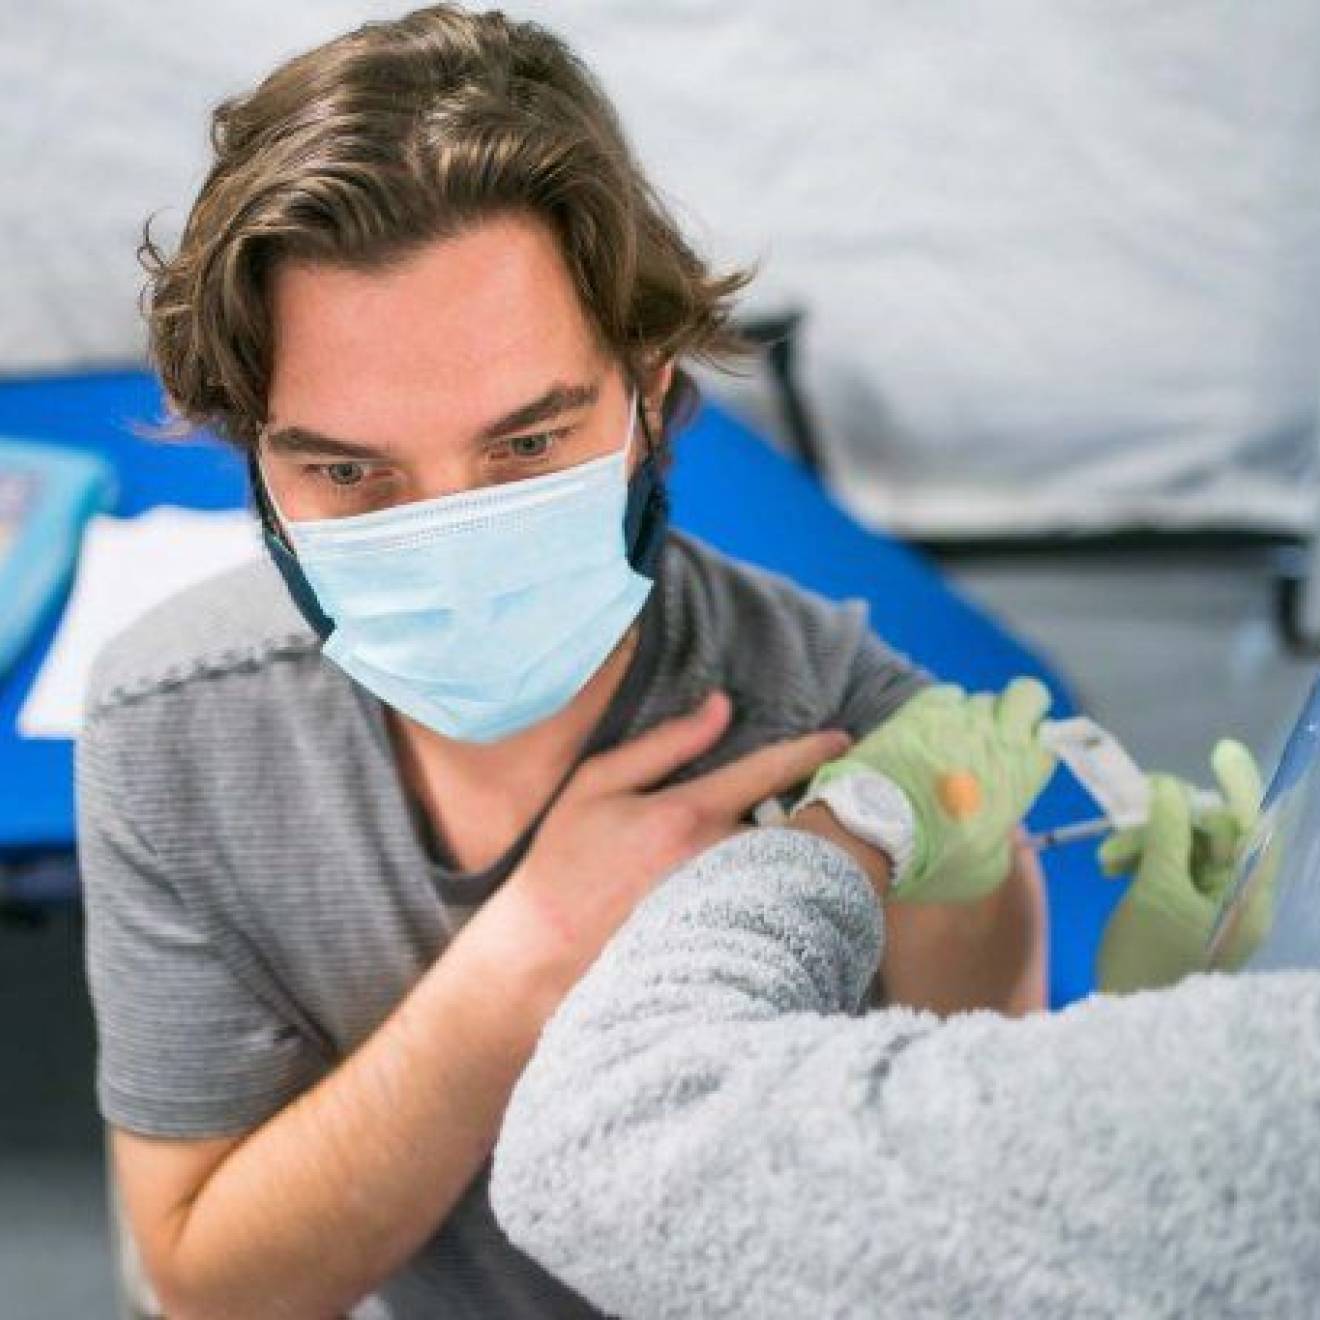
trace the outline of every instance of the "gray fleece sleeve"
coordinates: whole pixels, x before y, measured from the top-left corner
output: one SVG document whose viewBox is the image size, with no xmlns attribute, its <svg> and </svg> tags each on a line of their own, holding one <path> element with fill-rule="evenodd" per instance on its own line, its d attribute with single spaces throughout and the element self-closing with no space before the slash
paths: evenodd
<svg viewBox="0 0 1320 1320">
<path fill-rule="evenodd" d="M 881 946 L 881 913 L 861 872 L 833 846 L 789 829 L 744 833 L 682 868 L 644 902 L 552 1020 L 511 1101 L 493 1168 L 492 1204 L 512 1240 L 606 1311 L 629 1317 L 1020 1316 L 1275 1316 L 1313 1314 L 1320 1303 L 1320 976 L 1303 972 L 1251 978 L 1195 978 L 1170 992 L 1088 1001 L 1064 1012 L 1014 1021 L 984 1011 L 943 1021 L 897 1008 L 857 1016 Z"/>
</svg>

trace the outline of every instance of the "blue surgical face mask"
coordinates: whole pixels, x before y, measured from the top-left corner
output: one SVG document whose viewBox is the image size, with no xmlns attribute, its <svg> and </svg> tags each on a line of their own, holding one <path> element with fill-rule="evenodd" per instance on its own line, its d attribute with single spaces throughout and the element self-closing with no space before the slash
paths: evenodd
<svg viewBox="0 0 1320 1320">
<path fill-rule="evenodd" d="M 548 718 L 567 706 L 615 648 L 647 600 L 664 532 L 666 506 L 651 454 L 629 481 L 627 466 L 637 414 L 635 397 L 629 407 L 629 429 L 620 450 L 563 471 L 349 517 L 298 521 L 279 516 L 296 557 L 267 528 L 267 545 L 301 609 L 324 639 L 324 654 L 356 681 L 393 708 L 445 736 L 469 742 L 492 742 Z"/>
</svg>

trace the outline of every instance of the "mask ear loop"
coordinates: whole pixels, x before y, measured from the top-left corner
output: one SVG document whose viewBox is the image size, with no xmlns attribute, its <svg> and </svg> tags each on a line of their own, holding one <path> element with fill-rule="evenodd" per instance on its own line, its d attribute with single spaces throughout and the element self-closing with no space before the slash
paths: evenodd
<svg viewBox="0 0 1320 1320">
<path fill-rule="evenodd" d="M 639 415 L 648 450 L 628 479 L 628 494 L 624 529 L 629 561 L 635 570 L 654 580 L 657 574 L 669 516 L 669 503 L 659 469 L 660 451 L 648 421 L 642 393 L 634 378 L 633 386 L 629 440 L 631 446 Z"/>
<path fill-rule="evenodd" d="M 640 419 L 642 431 L 646 441 L 646 452 L 642 462 L 652 461 L 658 458 L 659 454 L 657 442 L 652 432 L 643 393 L 634 378 L 632 382 L 632 390 L 630 407 L 631 417 L 628 442 L 630 446 L 637 430 L 637 424 Z"/>
<path fill-rule="evenodd" d="M 630 390 L 628 408 L 629 422 L 624 445 L 622 449 L 622 461 L 626 473 L 637 428 L 640 395 L 635 386 Z"/>
<path fill-rule="evenodd" d="M 314 591 L 305 576 L 283 529 L 284 517 L 273 494 L 266 485 L 255 445 L 247 454 L 249 478 L 267 552 L 286 585 L 296 607 L 323 643 L 333 631 L 334 623 L 321 608 Z"/>
<path fill-rule="evenodd" d="M 286 519 L 266 481 L 258 456 L 259 436 L 257 444 L 247 451 L 248 474 L 257 512 L 264 532 L 276 538 L 286 550 L 292 553 L 292 547 L 285 530 Z"/>
</svg>

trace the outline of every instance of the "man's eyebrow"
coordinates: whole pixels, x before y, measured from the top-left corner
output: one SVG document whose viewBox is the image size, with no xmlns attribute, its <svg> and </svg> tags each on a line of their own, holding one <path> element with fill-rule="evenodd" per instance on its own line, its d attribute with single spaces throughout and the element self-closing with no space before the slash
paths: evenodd
<svg viewBox="0 0 1320 1320">
<path fill-rule="evenodd" d="M 600 387 L 596 384 L 560 384 L 553 386 L 536 399 L 519 407 L 482 429 L 479 439 L 485 442 L 499 440 L 531 426 L 556 418 L 566 412 L 591 406 L 599 399 Z"/>
<path fill-rule="evenodd" d="M 520 406 L 482 429 L 478 440 L 487 443 L 505 438 L 529 427 L 558 417 L 567 412 L 592 406 L 599 399 L 600 387 L 595 384 L 561 384 L 551 387 L 534 400 Z M 383 462 L 393 461 L 394 455 L 387 450 L 329 436 L 309 427 L 291 425 L 265 434 L 265 444 L 271 452 L 290 455 L 311 454 L 360 461 Z"/>
<path fill-rule="evenodd" d="M 363 461 L 386 462 L 392 460 L 393 455 L 386 450 L 329 436 L 310 428 L 294 425 L 268 433 L 265 438 L 266 447 L 273 452 L 285 454 L 311 454 Z"/>
</svg>

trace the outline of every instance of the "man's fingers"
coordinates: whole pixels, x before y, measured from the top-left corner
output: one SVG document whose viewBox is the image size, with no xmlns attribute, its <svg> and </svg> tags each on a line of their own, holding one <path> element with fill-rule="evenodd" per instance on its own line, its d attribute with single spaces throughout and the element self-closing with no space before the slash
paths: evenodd
<svg viewBox="0 0 1320 1320">
<path fill-rule="evenodd" d="M 668 720 L 626 743 L 588 759 L 577 772 L 573 787 L 579 792 L 607 794 L 642 790 L 653 785 L 709 750 L 726 730 L 731 714 L 730 700 L 723 692 L 711 692 L 696 709 L 685 715 Z"/>
<path fill-rule="evenodd" d="M 1212 753 L 1211 764 L 1224 799 L 1230 811 L 1244 831 L 1253 828 L 1259 816 L 1264 791 L 1260 771 L 1252 754 L 1242 743 L 1231 739 L 1224 739 L 1217 743 Z"/>
<path fill-rule="evenodd" d="M 808 778 L 823 764 L 842 755 L 852 745 L 848 735 L 840 731 L 825 731 L 763 747 L 729 764 L 668 791 L 689 799 L 709 818 L 736 821 L 767 797 L 784 791 Z"/>
<path fill-rule="evenodd" d="M 1047 687 L 1037 679 L 1030 677 L 1019 677 L 1009 684 L 998 700 L 996 714 L 999 726 L 1004 735 L 1011 739 L 1026 741 L 1035 738 L 1039 725 L 1052 706 L 1052 697 Z"/>
</svg>

